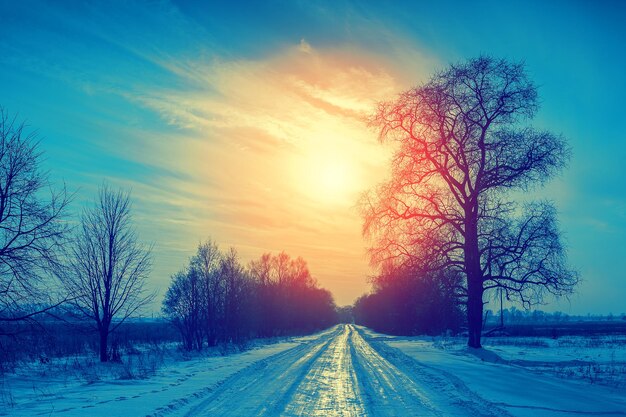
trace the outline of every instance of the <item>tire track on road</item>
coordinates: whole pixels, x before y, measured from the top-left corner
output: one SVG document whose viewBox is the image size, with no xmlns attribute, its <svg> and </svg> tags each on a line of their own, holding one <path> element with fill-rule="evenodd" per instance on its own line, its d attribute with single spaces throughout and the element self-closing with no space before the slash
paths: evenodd
<svg viewBox="0 0 626 417">
<path fill-rule="evenodd" d="M 287 399 L 291 398 L 297 386 L 315 362 L 317 358 L 323 354 L 341 330 L 337 329 L 333 332 L 323 335 L 317 339 L 258 362 L 246 368 L 227 379 L 198 404 L 194 406 L 184 415 L 188 417 L 211 416 L 270 416 L 279 415 L 285 408 Z"/>
<path fill-rule="evenodd" d="M 461 416 L 494 417 L 512 417 L 508 411 L 485 399 L 467 386 L 457 377 L 447 372 L 435 369 L 421 363 L 405 354 L 398 349 L 389 346 L 383 341 L 374 341 L 365 336 L 362 331 L 357 330 L 360 336 L 367 341 L 368 345 L 397 369 L 401 370 L 416 386 L 420 387 L 421 393 L 425 396 L 441 410 L 445 416 Z"/>
<path fill-rule="evenodd" d="M 365 394 L 368 414 L 374 416 L 406 416 L 407 414 L 425 416 L 445 416 L 415 383 L 410 377 L 380 355 L 358 331 L 354 330 L 350 341 L 351 349 L 357 369 L 362 390 Z"/>
<path fill-rule="evenodd" d="M 334 416 L 338 417 L 363 416 L 365 412 L 358 386 L 357 377 L 352 362 L 352 357 L 349 342 L 353 329 L 349 326 L 343 326 L 343 333 L 335 338 L 324 354 L 320 356 L 299 385 L 294 395 L 282 415 L 287 416 Z"/>
</svg>

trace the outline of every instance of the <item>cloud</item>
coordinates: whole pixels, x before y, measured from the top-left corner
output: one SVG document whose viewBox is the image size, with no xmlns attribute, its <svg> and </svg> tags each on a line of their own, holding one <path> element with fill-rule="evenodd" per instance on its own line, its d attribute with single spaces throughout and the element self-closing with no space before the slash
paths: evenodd
<svg viewBox="0 0 626 417">
<path fill-rule="evenodd" d="M 312 52 L 312 48 L 310 44 L 303 39 L 301 39 L 300 42 L 298 49 L 302 52 L 305 53 L 310 53 Z"/>
</svg>

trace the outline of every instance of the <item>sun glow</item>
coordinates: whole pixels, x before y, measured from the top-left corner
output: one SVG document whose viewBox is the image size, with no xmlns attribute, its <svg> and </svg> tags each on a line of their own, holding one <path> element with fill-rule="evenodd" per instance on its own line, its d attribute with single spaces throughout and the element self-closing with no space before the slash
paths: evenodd
<svg viewBox="0 0 626 417">
<path fill-rule="evenodd" d="M 357 172 L 357 168 L 351 160 L 350 156 L 336 151 L 328 150 L 326 151 L 315 151 L 305 157 L 303 163 L 297 165 L 297 169 L 298 173 L 296 181 L 300 184 L 306 187 L 303 191 L 314 201 L 326 204 L 335 204 L 344 205 L 348 203 L 354 204 L 354 199 L 359 190 L 359 184 Z"/>
<path fill-rule="evenodd" d="M 339 300 L 350 301 L 353 291 L 348 283 L 360 281 L 367 272 L 360 232 L 361 220 L 355 207 L 361 193 L 382 180 L 389 155 L 363 121 L 377 102 L 391 97 L 404 86 L 399 75 L 386 70 L 386 62 L 378 56 L 349 48 L 319 49 L 303 41 L 262 59 L 217 60 L 190 67 L 175 67 L 176 72 L 188 77 L 193 86 L 192 93 L 157 89 L 141 96 L 145 105 L 161 113 L 168 122 L 184 129 L 186 146 L 166 147 L 156 157 L 175 172 L 181 168 L 176 160 L 190 161 L 185 168 L 199 182 L 190 182 L 181 176 L 169 180 L 180 199 L 176 213 L 193 213 L 184 218 L 191 235 L 210 230 L 216 240 L 223 236 L 237 248 L 246 241 L 241 257 L 257 258 L 260 252 L 285 250 L 308 259 L 322 283 L 326 279 L 338 288 Z M 157 145 L 137 147 L 140 156 Z M 173 152 L 185 154 L 180 158 L 170 158 Z M 198 219 L 202 219 L 202 227 L 191 226 Z M 206 90 L 198 90 L 196 86 L 206 85 Z M 157 142 L 171 145 L 171 141 L 165 140 Z"/>
</svg>

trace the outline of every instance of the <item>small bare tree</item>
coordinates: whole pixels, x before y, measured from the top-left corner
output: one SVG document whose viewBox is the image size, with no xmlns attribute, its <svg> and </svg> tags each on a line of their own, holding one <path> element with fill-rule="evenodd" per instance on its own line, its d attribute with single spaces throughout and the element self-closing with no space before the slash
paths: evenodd
<svg viewBox="0 0 626 417">
<path fill-rule="evenodd" d="M 108 361 L 108 336 L 126 320 L 147 304 L 153 300 L 155 293 L 146 293 L 144 285 L 151 268 L 151 249 L 141 244 L 131 223 L 131 206 L 129 192 L 114 191 L 105 185 L 99 190 L 99 195 L 93 206 L 85 210 L 82 216 L 80 229 L 73 249 L 72 270 L 67 282 L 74 299 L 74 304 L 86 317 L 95 321 L 100 340 L 100 360 L 104 362 Z"/>
<path fill-rule="evenodd" d="M 209 346 L 213 346 L 217 344 L 221 333 L 221 329 L 223 313 L 224 299 L 224 283 L 219 273 L 220 265 L 223 256 L 217 244 L 209 238 L 207 241 L 199 244 L 196 255 L 191 258 L 190 263 L 190 272 L 197 275 L 202 287 L 202 326 Z"/>
<path fill-rule="evenodd" d="M 194 349 L 201 350 L 203 346 L 204 333 L 203 324 L 204 307 L 206 304 L 206 299 L 205 287 L 200 280 L 200 276 L 195 269 L 188 268 L 172 276 L 172 281 L 166 293 L 163 303 L 162 311 L 178 329 L 182 335 L 184 349 L 189 351 Z"/>
<path fill-rule="evenodd" d="M 61 267 L 62 252 L 68 232 L 68 223 L 63 221 L 69 200 L 68 196 L 64 188 L 54 191 L 45 172 L 40 169 L 41 155 L 34 133 L 26 133 L 24 123 L 18 123 L 0 107 L 0 322 L 22 322 L 59 304 L 64 298 L 60 295 L 54 298 L 50 284 Z M 0 328 L 0 334 L 6 332 Z"/>
<path fill-rule="evenodd" d="M 239 261 L 237 253 L 235 249 L 231 248 L 223 257 L 220 263 L 220 275 L 224 285 L 224 333 L 229 342 L 240 342 L 249 325 L 244 319 L 244 311 L 248 307 L 250 295 L 251 282 L 244 268 Z"/>
</svg>

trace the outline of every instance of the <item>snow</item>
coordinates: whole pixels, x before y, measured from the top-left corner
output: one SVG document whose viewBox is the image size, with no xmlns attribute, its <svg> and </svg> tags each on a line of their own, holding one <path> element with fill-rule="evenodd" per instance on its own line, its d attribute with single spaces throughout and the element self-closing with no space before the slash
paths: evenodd
<svg viewBox="0 0 626 417">
<path fill-rule="evenodd" d="M 68 380 L 68 375 L 44 375 L 38 374 L 28 377 L 22 374 L 4 377 L 5 401 L 12 404 L 0 404 L 0 415 L 23 416 L 52 415 L 97 417 L 163 415 L 167 412 L 181 408 L 192 402 L 205 396 L 223 380 L 249 366 L 281 352 L 288 350 L 300 343 L 296 340 L 272 344 L 233 355 L 197 358 L 187 361 L 181 361 L 158 370 L 155 376 L 144 380 L 107 380 L 90 383 L 77 380 Z"/>
<path fill-rule="evenodd" d="M 310 416 L 501 416 L 626 415 L 626 392 L 621 386 L 592 384 L 575 374 L 556 376 L 544 368 L 586 361 L 616 365 L 625 358 L 623 339 L 590 341 L 586 338 L 557 340 L 486 339 L 486 349 L 467 349 L 462 339 L 385 336 L 355 325 L 340 325 L 314 335 L 262 344 L 251 350 L 224 356 L 199 357 L 167 363 L 146 379 L 126 380 L 101 378 L 97 381 L 86 381 L 65 372 L 52 373 L 26 369 L 13 375 L 5 375 L 0 397 L 0 415 L 23 416 L 49 415 L 106 417 L 117 416 L 249 416 L 253 415 Z M 38 367 L 60 370 L 60 366 L 40 365 Z M 618 377 L 622 382 L 626 377 L 621 373 Z"/>
<path fill-rule="evenodd" d="M 458 378 L 459 382 L 478 394 L 485 400 L 505 410 L 513 416 L 560 416 L 570 414 L 595 415 L 626 415 L 626 392 L 620 387 L 593 385 L 573 373 L 569 379 L 559 378 L 536 371 L 555 367 L 566 366 L 586 358 L 607 358 L 615 354 L 614 350 L 603 348 L 597 349 L 574 347 L 575 343 L 564 349 L 558 349 L 557 341 L 543 340 L 538 346 L 509 344 L 492 346 L 489 339 L 484 340 L 485 349 L 469 349 L 464 346 L 464 340 L 448 340 L 421 338 L 392 338 L 385 343 L 389 346 L 398 349 L 410 358 L 418 360 L 421 364 L 451 378 Z M 626 377 L 622 369 L 621 380 L 623 383 Z M 584 338 L 579 338 L 579 346 L 584 344 Z M 623 352 L 619 351 L 618 357 L 623 357 Z"/>
</svg>

